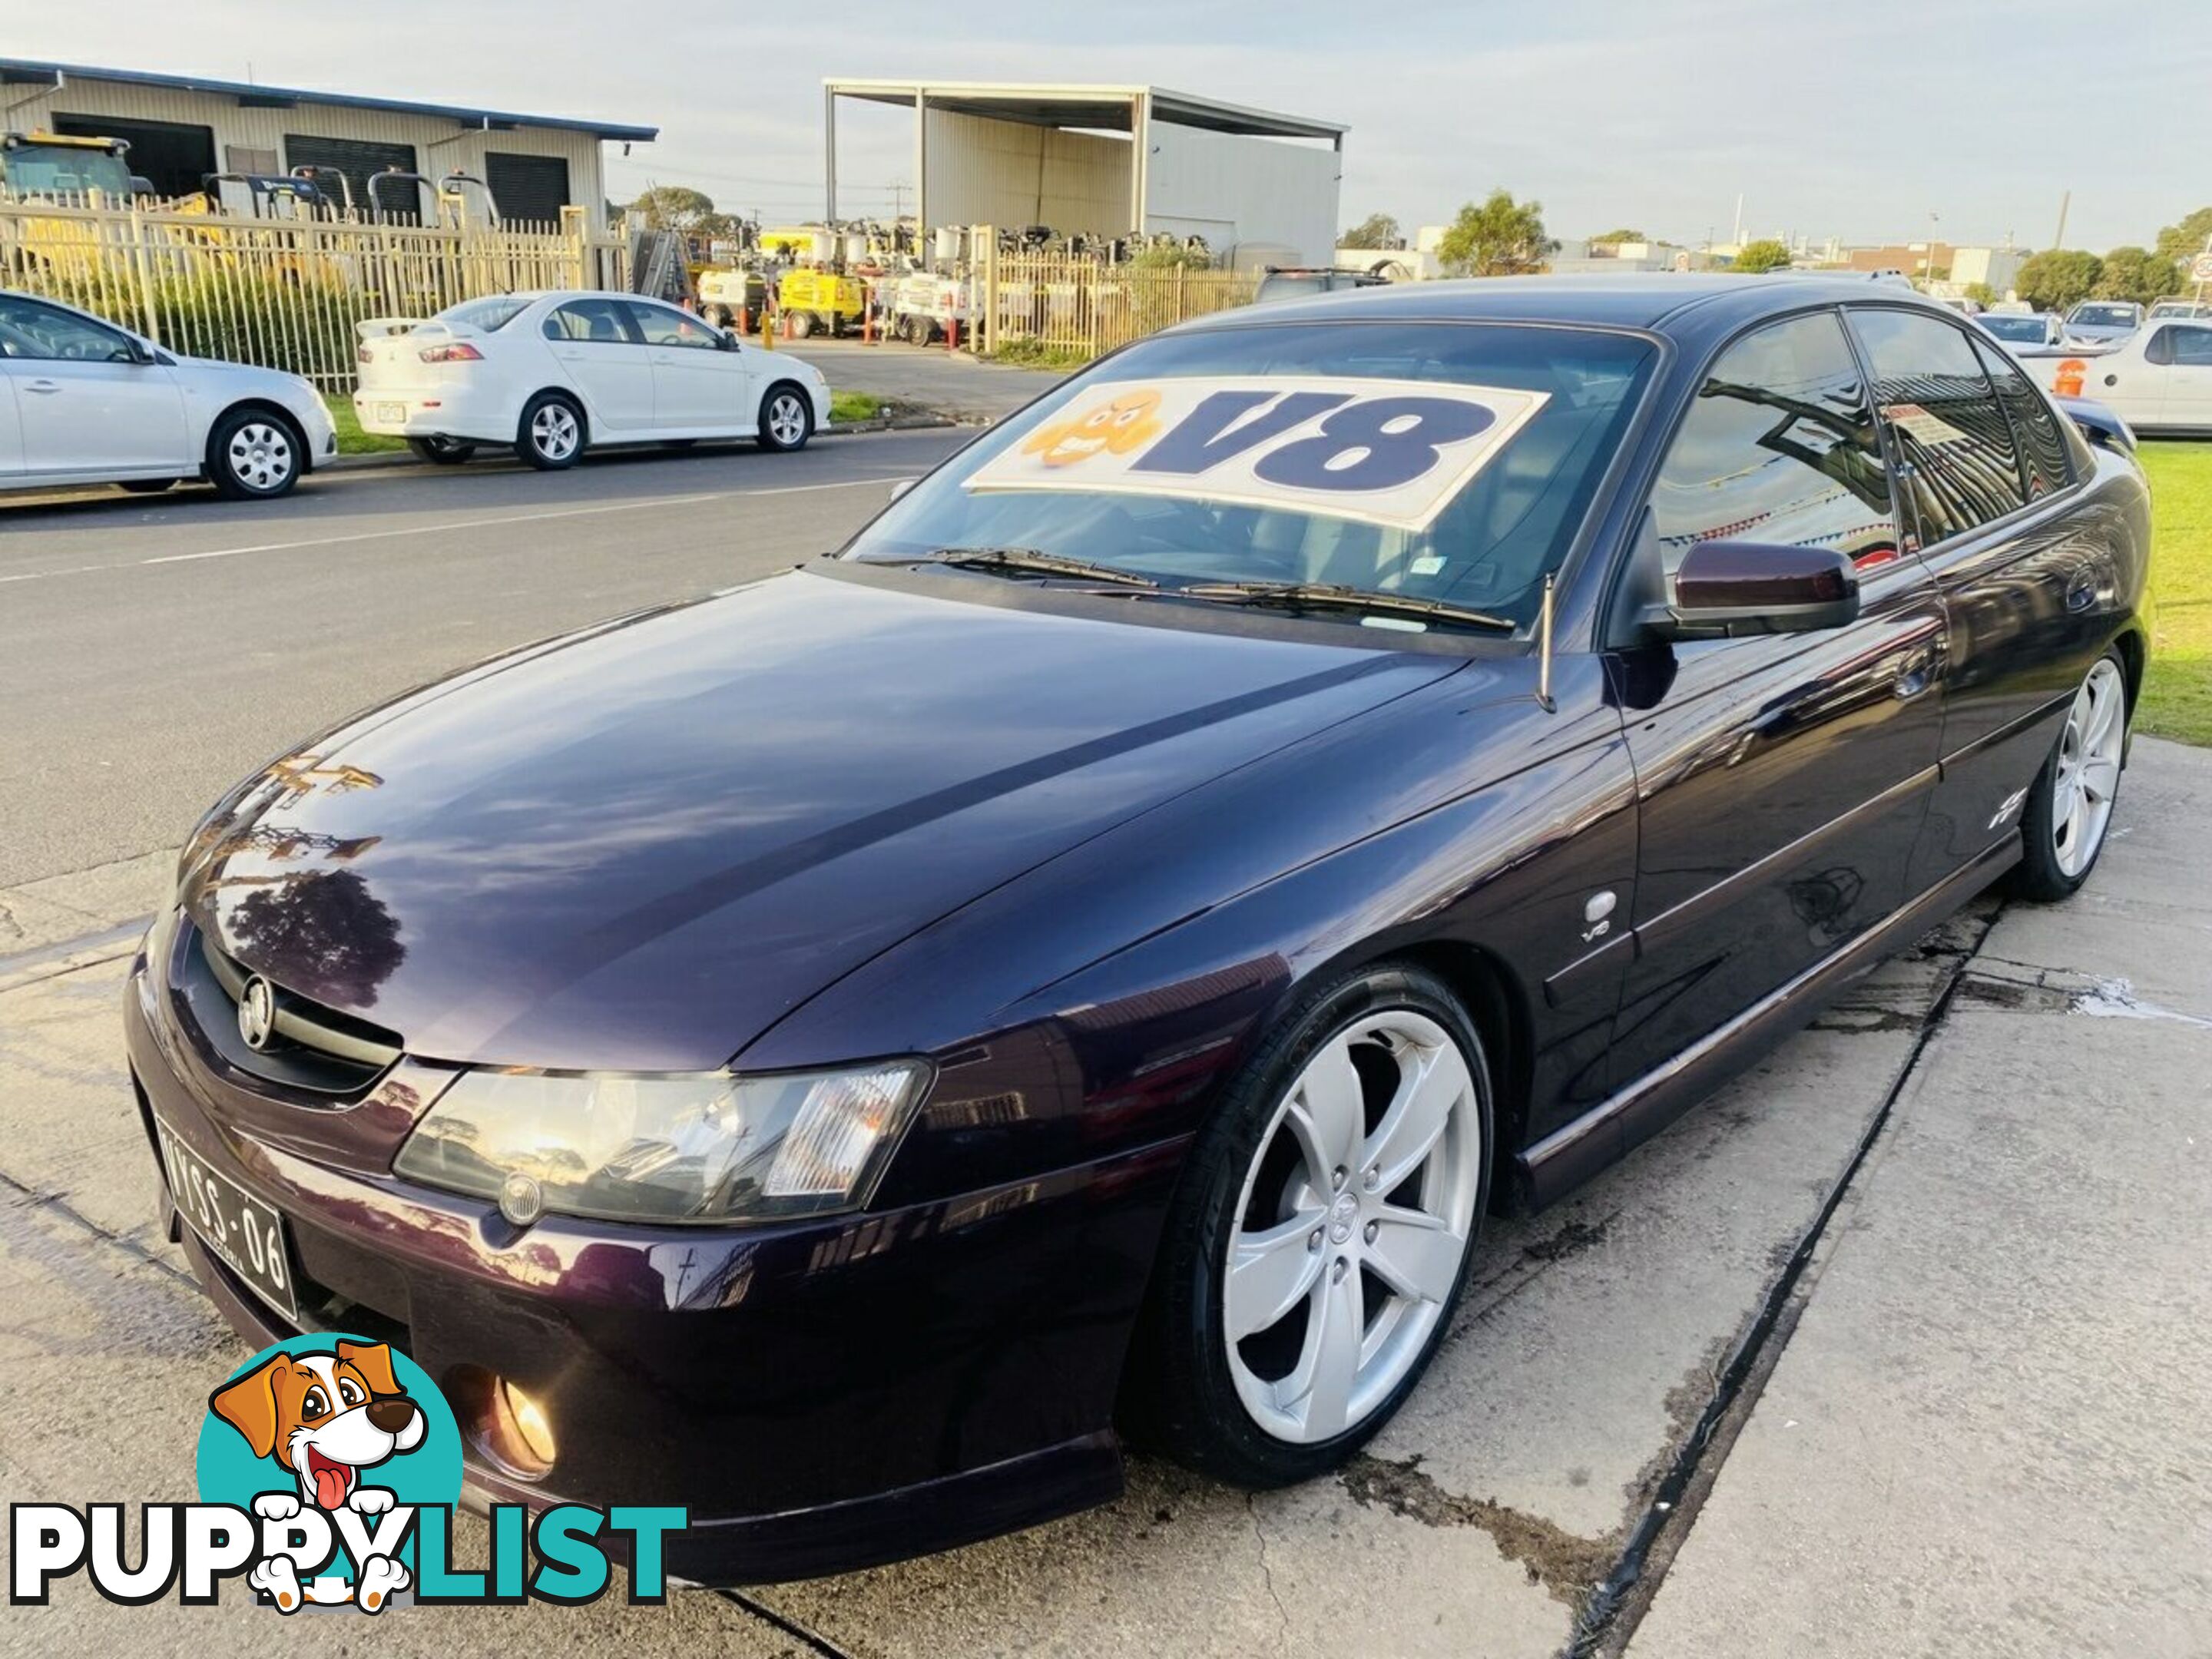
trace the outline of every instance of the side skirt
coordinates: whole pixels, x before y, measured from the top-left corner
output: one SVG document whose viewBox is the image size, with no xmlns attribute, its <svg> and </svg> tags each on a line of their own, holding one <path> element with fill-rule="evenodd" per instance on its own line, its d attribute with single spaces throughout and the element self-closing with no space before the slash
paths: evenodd
<svg viewBox="0 0 2212 1659">
<path fill-rule="evenodd" d="M 1829 958 L 1802 973 L 1601 1104 L 1522 1152 L 1516 1158 L 1516 1185 L 1523 1205 L 1530 1210 L 1544 1207 L 1604 1170 L 1805 1024 L 1844 987 L 1948 916 L 2021 860 L 2022 848 L 2016 833 L 1992 846 Z"/>
</svg>

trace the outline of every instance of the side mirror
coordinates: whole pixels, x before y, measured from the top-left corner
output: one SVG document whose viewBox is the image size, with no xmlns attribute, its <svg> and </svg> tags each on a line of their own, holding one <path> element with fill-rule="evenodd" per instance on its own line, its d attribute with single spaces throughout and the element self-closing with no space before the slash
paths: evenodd
<svg viewBox="0 0 2212 1659">
<path fill-rule="evenodd" d="M 1662 617 L 1652 618 L 1661 632 L 1679 637 L 1715 633 L 1727 636 L 1820 630 L 1847 625 L 1860 614 L 1857 573 L 1850 556 L 1832 549 L 1718 539 L 1698 544 L 1689 549 L 1674 574 Z"/>
</svg>

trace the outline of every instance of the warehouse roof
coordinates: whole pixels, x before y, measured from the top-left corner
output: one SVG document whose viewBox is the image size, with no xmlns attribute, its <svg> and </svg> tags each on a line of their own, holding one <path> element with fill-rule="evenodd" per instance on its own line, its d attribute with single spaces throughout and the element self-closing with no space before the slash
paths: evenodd
<svg viewBox="0 0 2212 1659">
<path fill-rule="evenodd" d="M 64 85 L 69 79 L 93 80 L 234 97 L 242 107 L 283 107 L 312 104 L 450 118 L 465 126 L 503 131 L 522 126 L 583 131 L 603 140 L 652 141 L 659 135 L 655 127 L 355 95 L 323 90 L 285 88 L 195 76 L 0 58 L 0 85 Z"/>
<path fill-rule="evenodd" d="M 910 106 L 925 95 L 931 107 L 986 118 L 1053 127 L 1132 131 L 1133 106 L 1139 98 L 1149 99 L 1153 118 L 1237 135 L 1340 140 L 1349 129 L 1342 124 L 1261 110 L 1150 86 L 1068 83 L 966 82 L 830 78 L 823 82 L 830 94 Z"/>
</svg>

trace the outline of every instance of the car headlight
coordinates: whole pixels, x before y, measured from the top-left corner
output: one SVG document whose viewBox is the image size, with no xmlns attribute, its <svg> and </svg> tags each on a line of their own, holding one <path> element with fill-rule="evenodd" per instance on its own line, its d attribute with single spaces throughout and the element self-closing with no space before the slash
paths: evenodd
<svg viewBox="0 0 2212 1659">
<path fill-rule="evenodd" d="M 626 1075 L 489 1070 L 465 1072 L 419 1121 L 394 1162 L 395 1174 L 426 1185 L 497 1201 L 509 1220 L 526 1225 L 543 1212 L 617 1221 L 708 1223 L 814 1215 L 866 1204 L 928 1079 L 928 1066 L 915 1060 L 837 1071 L 744 1077 L 729 1073 Z"/>
</svg>

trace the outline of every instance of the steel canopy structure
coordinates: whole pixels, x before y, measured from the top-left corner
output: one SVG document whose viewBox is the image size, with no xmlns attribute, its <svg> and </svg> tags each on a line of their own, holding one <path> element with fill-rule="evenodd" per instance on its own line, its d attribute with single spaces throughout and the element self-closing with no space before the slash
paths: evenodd
<svg viewBox="0 0 2212 1659">
<path fill-rule="evenodd" d="M 1320 258 L 1332 247 L 1345 124 L 1269 111 L 1149 85 L 956 82 L 833 78 L 824 80 L 825 198 L 829 218 L 837 220 L 838 106 L 844 99 L 913 109 L 917 223 L 1052 223 L 1060 229 L 1106 234 L 1183 228 L 1227 232 L 1231 243 L 1297 224 Z"/>
</svg>

